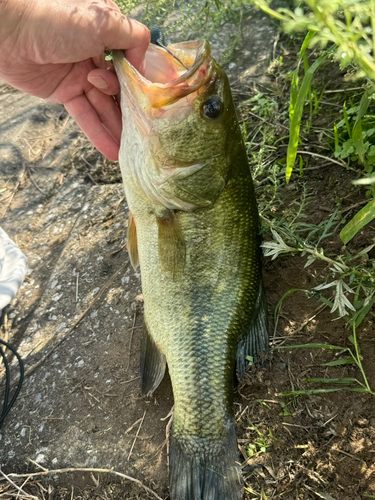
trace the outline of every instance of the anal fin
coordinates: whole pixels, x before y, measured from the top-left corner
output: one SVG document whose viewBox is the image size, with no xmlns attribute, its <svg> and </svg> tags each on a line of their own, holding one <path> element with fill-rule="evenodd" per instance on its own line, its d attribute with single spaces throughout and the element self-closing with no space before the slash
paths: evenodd
<svg viewBox="0 0 375 500">
<path fill-rule="evenodd" d="M 236 365 L 237 376 L 239 380 L 243 379 L 246 372 L 246 369 L 249 364 L 247 357 L 251 357 L 254 363 L 260 362 L 262 353 L 266 354 L 269 350 L 268 331 L 267 302 L 263 283 L 261 279 L 258 295 L 249 327 L 247 331 L 243 333 L 238 344 L 237 351 L 237 367 Z"/>
<path fill-rule="evenodd" d="M 161 268 L 166 275 L 173 278 L 180 276 L 183 272 L 185 266 L 186 250 L 185 240 L 175 213 L 173 210 L 167 210 L 163 216 L 156 216 L 158 228 L 158 251 Z"/>
<path fill-rule="evenodd" d="M 150 335 L 145 321 L 144 320 L 141 347 L 141 354 L 140 367 L 142 386 L 142 393 L 149 396 L 155 391 L 164 377 L 166 366 L 166 359 Z"/>
<path fill-rule="evenodd" d="M 139 263 L 138 249 L 137 238 L 137 234 L 135 222 L 133 214 L 129 211 L 129 217 L 127 235 L 127 248 L 129 255 L 130 261 L 134 270 L 137 270 Z"/>
</svg>

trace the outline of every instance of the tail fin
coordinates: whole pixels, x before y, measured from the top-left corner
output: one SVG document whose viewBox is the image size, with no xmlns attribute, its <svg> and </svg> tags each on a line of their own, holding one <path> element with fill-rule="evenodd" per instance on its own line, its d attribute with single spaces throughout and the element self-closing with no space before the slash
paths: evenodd
<svg viewBox="0 0 375 500">
<path fill-rule="evenodd" d="M 243 483 L 241 471 L 238 461 L 238 452 L 234 421 L 231 419 L 228 426 L 228 434 L 224 442 L 218 443 L 206 439 L 202 444 L 198 439 L 190 440 L 188 435 L 182 439 L 172 434 L 170 445 L 169 466 L 171 500 L 240 500 L 243 495 Z"/>
</svg>

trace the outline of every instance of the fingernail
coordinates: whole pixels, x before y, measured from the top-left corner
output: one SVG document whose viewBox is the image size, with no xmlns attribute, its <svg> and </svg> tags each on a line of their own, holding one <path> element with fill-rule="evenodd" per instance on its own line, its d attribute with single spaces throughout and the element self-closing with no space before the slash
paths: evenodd
<svg viewBox="0 0 375 500">
<path fill-rule="evenodd" d="M 94 77 L 89 77 L 88 80 L 90 83 L 99 89 L 104 90 L 108 89 L 108 85 L 106 81 L 103 78 L 95 76 L 96 77 L 92 76 Z"/>
</svg>

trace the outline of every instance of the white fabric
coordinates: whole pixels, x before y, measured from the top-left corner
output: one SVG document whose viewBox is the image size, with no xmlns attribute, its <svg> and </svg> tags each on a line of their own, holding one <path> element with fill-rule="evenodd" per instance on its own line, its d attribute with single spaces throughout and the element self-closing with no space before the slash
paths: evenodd
<svg viewBox="0 0 375 500">
<path fill-rule="evenodd" d="M 3 308 L 10 303 L 10 302 L 16 294 L 25 278 L 27 270 L 27 258 L 14 242 L 12 241 L 4 230 L 0 227 L 0 315 Z"/>
</svg>

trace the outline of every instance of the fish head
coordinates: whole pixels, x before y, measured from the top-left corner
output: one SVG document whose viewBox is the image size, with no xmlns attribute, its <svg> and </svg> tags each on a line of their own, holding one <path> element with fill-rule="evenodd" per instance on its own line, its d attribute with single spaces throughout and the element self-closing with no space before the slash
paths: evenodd
<svg viewBox="0 0 375 500">
<path fill-rule="evenodd" d="M 230 175 L 230 166 L 237 149 L 243 147 L 242 138 L 239 128 L 228 79 L 224 71 L 211 56 L 209 43 L 205 39 L 169 45 L 168 50 L 151 44 L 146 53 L 146 72 L 142 76 L 126 59 L 122 51 L 114 51 L 114 64 L 121 85 L 123 121 L 122 147 L 120 153 L 120 164 L 128 165 L 124 174 L 133 178 L 137 187 L 153 200 L 168 208 L 188 211 L 211 206 L 223 190 Z M 137 142 L 139 155 L 143 159 L 138 162 L 128 158 L 132 143 Z"/>
</svg>

